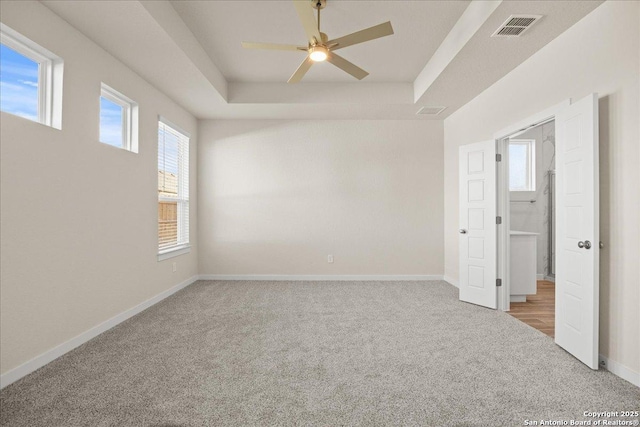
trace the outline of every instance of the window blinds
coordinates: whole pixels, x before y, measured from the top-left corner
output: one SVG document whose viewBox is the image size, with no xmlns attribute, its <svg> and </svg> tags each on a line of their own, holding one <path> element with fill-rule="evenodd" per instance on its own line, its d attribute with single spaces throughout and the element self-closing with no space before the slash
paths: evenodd
<svg viewBox="0 0 640 427">
<path fill-rule="evenodd" d="M 158 126 L 159 130 L 158 137 L 158 234 L 159 252 L 162 253 L 189 244 L 189 137 L 160 119 Z"/>
</svg>

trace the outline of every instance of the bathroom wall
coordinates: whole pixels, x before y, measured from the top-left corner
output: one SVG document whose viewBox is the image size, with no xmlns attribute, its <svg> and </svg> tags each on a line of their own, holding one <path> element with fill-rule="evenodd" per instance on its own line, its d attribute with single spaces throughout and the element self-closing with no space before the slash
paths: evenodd
<svg viewBox="0 0 640 427">
<path fill-rule="evenodd" d="M 548 247 L 550 236 L 549 231 L 550 213 L 549 209 L 550 193 L 550 181 L 548 171 L 555 169 L 555 126 L 553 121 L 531 129 L 524 133 L 512 139 L 530 139 L 535 140 L 536 178 L 536 192 L 511 192 L 510 217 L 512 230 L 526 231 L 539 233 L 537 241 L 537 273 L 539 278 L 543 275 L 548 275 L 550 259 Z M 529 204 L 530 199 L 536 201 Z"/>
</svg>

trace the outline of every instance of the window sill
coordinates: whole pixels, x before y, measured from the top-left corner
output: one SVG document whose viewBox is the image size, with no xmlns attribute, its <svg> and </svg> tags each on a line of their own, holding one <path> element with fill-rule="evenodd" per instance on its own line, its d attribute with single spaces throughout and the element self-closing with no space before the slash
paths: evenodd
<svg viewBox="0 0 640 427">
<path fill-rule="evenodd" d="M 158 254 L 158 262 L 185 254 L 190 253 L 191 249 L 191 245 L 182 245 L 180 246 L 174 247 L 163 251 Z"/>
</svg>

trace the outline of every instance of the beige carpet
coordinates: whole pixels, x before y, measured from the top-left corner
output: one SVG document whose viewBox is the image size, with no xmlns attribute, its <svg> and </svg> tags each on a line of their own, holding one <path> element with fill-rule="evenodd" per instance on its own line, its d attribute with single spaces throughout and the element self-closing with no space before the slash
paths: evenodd
<svg viewBox="0 0 640 427">
<path fill-rule="evenodd" d="M 198 282 L 0 392 L 0 425 L 5 426 L 69 426 L 336 425 L 509 426 L 524 425 L 524 420 L 580 420 L 584 411 L 639 410 L 640 389 L 605 371 L 592 371 L 555 345 L 551 338 L 504 313 L 458 302 L 456 289 L 443 282 Z"/>
</svg>

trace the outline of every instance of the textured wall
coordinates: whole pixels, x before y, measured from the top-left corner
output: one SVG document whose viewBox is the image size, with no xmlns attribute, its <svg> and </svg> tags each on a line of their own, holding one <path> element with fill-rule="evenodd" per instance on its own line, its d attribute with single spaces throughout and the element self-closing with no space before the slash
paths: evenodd
<svg viewBox="0 0 640 427">
<path fill-rule="evenodd" d="M 197 274 L 197 252 L 195 246 L 190 254 L 162 262 L 157 262 L 157 122 L 159 113 L 193 134 L 191 161 L 192 222 L 191 233 L 192 243 L 196 245 L 196 121 L 193 117 L 38 2 L 1 2 L 1 21 L 64 59 L 63 127 L 58 130 L 5 113 L 1 117 L 1 269 L 0 366 L 4 373 Z M 139 155 L 98 142 L 100 81 L 117 89 L 139 103 Z M 177 273 L 172 272 L 172 261 L 177 262 Z"/>
<path fill-rule="evenodd" d="M 640 105 L 640 2 L 609 1 L 603 4 L 487 90 L 445 120 L 445 274 L 455 280 L 458 276 L 458 149 L 460 145 L 494 138 L 494 133 L 569 98 L 577 100 L 593 92 L 599 93 L 600 129 L 600 222 L 601 238 L 607 247 L 601 252 L 600 281 L 600 353 L 638 373 L 640 368 L 640 296 L 638 260 L 640 255 L 640 178 L 638 164 L 640 157 Z"/>
<path fill-rule="evenodd" d="M 442 122 L 424 121 L 247 121 L 222 120 L 200 122 L 199 161 L 200 274 L 347 275 L 441 275 L 443 270 L 442 230 L 443 210 Z M 328 254 L 334 254 L 334 264 L 327 263 Z"/>
</svg>

